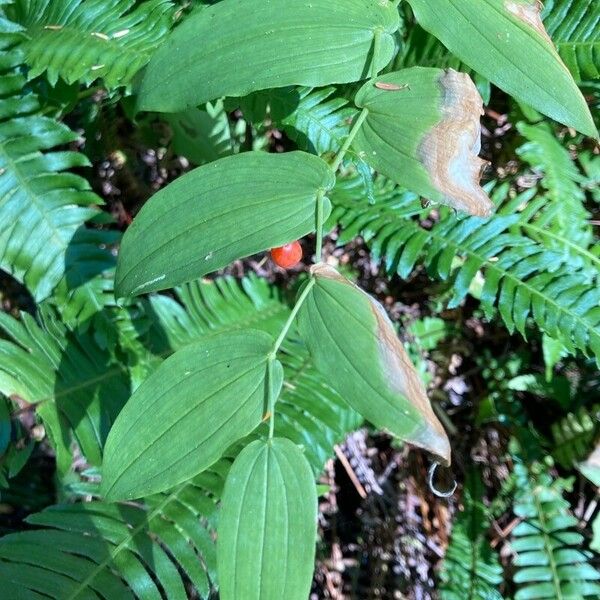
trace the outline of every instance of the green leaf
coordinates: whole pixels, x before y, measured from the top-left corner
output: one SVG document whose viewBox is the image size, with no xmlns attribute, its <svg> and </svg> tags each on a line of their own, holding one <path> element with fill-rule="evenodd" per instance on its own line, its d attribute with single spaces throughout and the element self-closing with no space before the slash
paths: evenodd
<svg viewBox="0 0 600 600">
<path fill-rule="evenodd" d="M 548 32 L 556 46 L 561 57 L 577 81 L 600 78 L 600 29 L 598 25 L 600 21 L 600 4 L 595 0 L 549 0 L 545 2 L 544 15 L 544 23 Z"/>
<path fill-rule="evenodd" d="M 372 298 L 333 269 L 323 264 L 317 264 L 312 269 L 314 284 L 299 313 L 299 326 L 301 334 L 318 368 L 347 403 L 378 427 L 383 428 L 403 440 L 436 454 L 446 463 L 450 463 L 450 445 L 444 429 L 433 412 L 422 383 L 382 306 Z"/>
<path fill-rule="evenodd" d="M 592 137 L 598 135 L 587 105 L 568 70 L 562 62 L 545 30 L 539 14 L 541 4 L 536 0 L 480 0 L 476 2 L 465 2 L 461 0 L 408 0 L 420 25 L 441 40 L 448 49 L 466 63 L 512 96 L 529 104 L 543 113 Z"/>
<path fill-rule="evenodd" d="M 38 415 L 42 418 L 57 456 L 59 471 L 64 472 L 70 468 L 72 458 L 69 450 L 74 437 L 87 461 L 95 465 L 101 464 L 102 450 L 109 431 L 129 393 L 129 379 L 123 367 L 111 361 L 107 353 L 98 346 L 91 333 L 77 334 L 70 332 L 47 316 L 46 328 L 39 327 L 32 317 L 23 312 L 20 321 L 5 313 L 0 313 L 0 331 L 5 339 L 0 339 L 0 392 L 8 396 L 15 394 L 28 403 L 35 404 Z"/>
<path fill-rule="evenodd" d="M 123 237 L 116 275 L 116 296 L 132 295 L 170 287 L 199 277 L 223 267 L 236 259 L 293 241 L 315 230 L 316 197 L 319 190 L 330 190 L 334 183 L 334 175 L 326 163 L 317 157 L 301 152 L 274 154 L 249 152 L 224 158 L 191 171 L 155 194 L 143 208 Z M 325 215 L 329 214 L 329 202 L 326 200 Z"/>
<path fill-rule="evenodd" d="M 38 96 L 24 91 L 26 80 L 20 71 L 22 53 L 6 35 L 0 55 L 0 267 L 25 284 L 36 300 L 40 301 L 49 296 L 61 279 L 70 271 L 66 278 L 69 290 L 75 287 L 72 276 L 90 252 L 90 244 L 76 244 L 85 221 L 99 214 L 97 207 L 103 200 L 91 190 L 88 181 L 68 170 L 89 166 L 89 161 L 82 153 L 57 148 L 64 147 L 78 139 L 78 135 L 63 124 L 40 114 L 41 109 Z"/>
<path fill-rule="evenodd" d="M 11 14 L 16 22 L 22 25 L 27 39 L 23 45 L 26 61 L 30 68 L 29 75 L 30 80 L 45 72 L 51 84 L 55 85 L 59 77 L 70 83 L 80 81 L 89 84 L 99 78 L 103 79 L 105 86 L 112 88 L 128 84 L 136 73 L 148 62 L 155 48 L 161 44 L 172 24 L 174 4 L 168 0 L 150 0 L 139 5 L 133 0 L 64 0 L 59 3 L 46 0 L 42 2 L 32 2 L 21 0 L 16 2 Z"/>
<path fill-rule="evenodd" d="M 483 112 L 481 97 L 469 77 L 456 71 L 417 67 L 384 75 L 368 82 L 357 93 L 355 103 L 369 112 L 354 141 L 354 148 L 374 169 L 400 184 L 434 201 L 447 204 L 475 215 L 488 216 L 494 206 L 478 183 L 484 161 L 478 157 L 480 146 L 480 117 Z"/>
<path fill-rule="evenodd" d="M 134 393 L 121 412 L 108 436 L 104 456 L 102 489 L 106 499 L 112 500 L 136 498 L 165 490 L 196 475 L 218 460 L 231 444 L 248 434 L 259 425 L 265 410 L 267 394 L 267 358 L 273 346 L 272 338 L 263 332 L 246 330 L 205 337 L 202 341 L 186 346 L 167 359 Z M 276 361 L 271 387 L 277 395 L 282 385 L 282 366 Z"/>
<path fill-rule="evenodd" d="M 267 441 L 257 440 L 243 450 L 234 463 L 226 481 L 218 530 L 217 563 L 220 580 L 220 597 L 224 600 L 281 600 L 306 600 L 309 594 L 314 564 L 317 515 L 317 499 L 315 483 L 307 460 L 296 445 L 284 438 L 277 438 Z"/>
<path fill-rule="evenodd" d="M 138 109 L 165 112 L 175 112 L 224 96 L 243 96 L 257 90 L 295 85 L 314 87 L 356 81 L 366 77 L 372 71 L 373 49 L 376 35 L 379 41 L 375 69 L 380 70 L 392 59 L 395 48 L 394 33 L 399 25 L 398 10 L 388 0 L 313 0 L 309 2 L 290 2 L 286 0 L 224 0 L 214 5 L 199 10 L 175 30 L 150 61 L 139 90 Z"/>
<path fill-rule="evenodd" d="M 228 119 L 222 102 L 216 102 L 213 107 L 208 103 L 204 111 L 197 108 L 191 108 L 184 112 L 175 114 L 168 114 L 166 119 L 173 131 L 173 147 L 176 152 L 184 156 L 197 165 L 213 161 L 232 153 L 232 142 Z"/>
</svg>

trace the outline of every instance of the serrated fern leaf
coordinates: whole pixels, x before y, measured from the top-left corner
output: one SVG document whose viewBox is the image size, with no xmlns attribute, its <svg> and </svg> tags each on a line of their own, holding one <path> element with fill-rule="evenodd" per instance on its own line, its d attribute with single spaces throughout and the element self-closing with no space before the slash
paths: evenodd
<svg viewBox="0 0 600 600">
<path fill-rule="evenodd" d="M 547 193 L 536 197 L 534 205 L 525 207 L 525 213 L 536 215 L 535 224 L 538 235 L 549 234 L 545 237 L 550 243 L 554 240 L 553 249 L 564 248 L 567 253 L 573 243 L 587 250 L 592 241 L 592 231 L 588 220 L 589 214 L 584 207 L 585 195 L 583 188 L 584 178 L 571 158 L 568 151 L 558 140 L 546 124 L 534 125 L 519 122 L 518 127 L 520 133 L 526 138 L 527 142 L 517 149 L 517 154 L 532 166 L 535 172 L 543 176 L 540 183 Z M 595 256 L 591 260 L 596 268 L 600 270 L 600 246 L 595 251 Z M 570 244 L 566 244 L 564 240 L 570 240 Z"/>
<path fill-rule="evenodd" d="M 513 579 L 518 588 L 515 600 L 545 599 L 562 600 L 600 596 L 600 573 L 590 563 L 591 554 L 580 549 L 583 536 L 574 530 L 578 522 L 570 511 L 568 502 L 563 498 L 564 480 L 553 480 L 545 467 L 537 463 L 530 468 L 517 459 L 515 469 L 517 495 L 514 512 L 522 520 L 513 530 L 511 547 L 515 555 L 514 564 L 517 569 Z"/>
<path fill-rule="evenodd" d="M 577 80 L 595 79 L 600 77 L 600 4 L 595 0 L 550 0 L 546 5 L 544 23 L 549 34 L 554 42 L 563 61 Z"/>
<path fill-rule="evenodd" d="M 487 316 L 492 317 L 496 307 L 508 330 L 526 333 L 527 320 L 531 318 L 543 332 L 561 341 L 571 353 L 577 349 L 593 353 L 600 362 L 600 289 L 597 284 L 597 269 L 574 266 L 564 252 L 553 250 L 524 234 L 520 228 L 531 220 L 531 215 L 524 217 L 517 210 L 525 199 L 518 197 L 509 203 L 508 209 L 486 219 L 458 216 L 448 212 L 436 223 L 427 219 L 428 211 L 423 211 L 415 195 L 380 185 L 381 195 L 375 204 L 369 205 L 362 198 L 359 185 L 334 191 L 331 196 L 335 207 L 333 215 L 342 228 L 341 242 L 355 235 L 362 235 L 370 248 L 375 259 L 384 258 L 387 271 L 407 278 L 419 261 L 425 264 L 431 276 L 444 280 L 452 279 L 453 296 L 448 306 L 456 307 L 470 291 L 476 293 Z M 473 281 L 481 274 L 484 280 L 479 290 L 472 289 Z"/>
<path fill-rule="evenodd" d="M 497 589 L 503 580 L 502 569 L 496 552 L 491 548 L 486 532 L 490 525 L 489 511 L 483 503 L 483 486 L 480 474 L 473 469 L 467 474 L 463 496 L 464 509 L 456 518 L 453 525 L 450 543 L 445 556 L 441 575 L 442 584 L 440 590 L 441 600 L 501 600 L 502 596 Z"/>
<path fill-rule="evenodd" d="M 200 598 L 205 599 L 210 595 L 215 569 L 214 525 L 210 522 L 216 517 L 216 500 L 220 494 L 229 465 L 229 460 L 222 460 L 198 477 L 168 493 L 149 498 L 143 505 L 106 504 L 99 502 L 71 505 L 57 505 L 29 517 L 27 522 L 43 528 L 9 535 L 0 540 L 0 571 L 3 583 L 3 592 L 12 598 L 49 597 L 62 600 L 70 600 L 99 597 L 121 599 L 131 598 L 185 600 L 189 597 L 186 587 L 188 580 Z"/>
<path fill-rule="evenodd" d="M 350 123 L 357 110 L 349 106 L 349 102 L 345 98 L 335 95 L 336 89 L 331 87 L 317 89 L 305 88 L 286 88 L 269 92 L 269 99 L 272 119 L 285 130 L 289 137 L 295 141 L 300 148 L 320 155 L 330 152 L 335 152 L 339 150 L 350 130 Z"/>
<path fill-rule="evenodd" d="M 552 456 L 565 468 L 571 468 L 589 454 L 600 429 L 600 404 L 588 409 L 583 407 L 552 424 L 551 429 L 553 441 L 552 448 Z"/>
<path fill-rule="evenodd" d="M 33 78 L 45 72 L 53 86 L 60 77 L 68 83 L 79 81 L 89 84 L 100 77 L 109 90 L 129 83 L 133 77 L 149 60 L 153 50 L 158 46 L 172 25 L 174 6 L 169 0 L 150 0 L 140 4 L 132 0 L 67 0 L 58 3 L 52 0 L 19 0 L 8 13 L 16 23 L 22 25 L 27 38 L 23 45 L 26 61 L 30 68 L 29 77 Z"/>
<path fill-rule="evenodd" d="M 71 243 L 85 221 L 99 213 L 95 205 L 102 204 L 102 200 L 92 192 L 86 180 L 67 170 L 89 165 L 86 157 L 80 153 L 66 150 L 51 150 L 58 145 L 66 145 L 79 137 L 66 126 L 47 117 L 35 114 L 39 109 L 38 98 L 33 94 L 22 91 L 26 81 L 17 68 L 23 58 L 18 48 L 14 48 L 15 38 L 8 35 L 3 38 L 0 62 L 0 266 L 26 285 L 38 301 L 47 297 L 65 274 L 67 261 L 72 266 L 81 256 Z"/>
<path fill-rule="evenodd" d="M 48 325 L 42 329 L 28 314 L 23 314 L 20 322 L 5 313 L 0 313 L 0 331 L 6 339 L 0 339 L 0 392 L 6 395 L 16 395 L 31 404 L 36 404 L 36 410 L 44 423 L 56 450 L 59 469 L 62 474 L 69 469 L 71 461 L 70 445 L 75 438 L 89 463 L 97 465 L 101 463 L 102 449 L 111 425 L 129 395 L 129 380 L 122 368 L 109 360 L 108 352 L 103 352 L 95 342 L 91 334 L 79 335 L 68 331 L 50 316 L 46 318 Z"/>
</svg>

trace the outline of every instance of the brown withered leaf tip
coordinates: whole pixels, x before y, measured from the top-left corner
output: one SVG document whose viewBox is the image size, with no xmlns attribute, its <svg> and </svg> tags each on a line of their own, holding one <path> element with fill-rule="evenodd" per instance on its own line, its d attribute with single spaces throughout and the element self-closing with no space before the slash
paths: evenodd
<svg viewBox="0 0 600 600">
<path fill-rule="evenodd" d="M 469 75 L 449 69 L 444 72 L 439 81 L 442 91 L 441 119 L 424 138 L 419 148 L 419 154 L 434 187 L 443 194 L 443 203 L 476 216 L 487 217 L 495 207 L 479 183 L 482 172 L 487 163 L 478 156 L 481 148 L 481 133 L 480 118 L 483 113 L 483 101 Z"/>
<path fill-rule="evenodd" d="M 311 274 L 316 277 L 332 279 L 352 287 L 363 295 L 368 302 L 376 321 L 378 346 L 381 365 L 393 393 L 399 394 L 407 398 L 424 418 L 426 423 L 412 434 L 407 442 L 429 451 L 437 455 L 445 466 L 449 466 L 451 459 L 451 451 L 447 434 L 432 408 L 421 379 L 397 334 L 383 306 L 359 287 L 344 277 L 335 269 L 323 263 L 311 266 Z"/>
</svg>

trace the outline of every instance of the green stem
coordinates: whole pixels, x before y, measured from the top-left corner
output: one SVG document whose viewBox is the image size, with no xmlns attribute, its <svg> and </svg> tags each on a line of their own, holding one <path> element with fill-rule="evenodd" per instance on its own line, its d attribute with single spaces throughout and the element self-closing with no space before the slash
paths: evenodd
<svg viewBox="0 0 600 600">
<path fill-rule="evenodd" d="M 270 356 L 267 363 L 267 374 L 268 396 L 269 424 L 269 439 L 272 439 L 274 436 L 274 424 L 275 404 L 276 400 L 273 388 L 273 371 L 274 357 Z"/>
<path fill-rule="evenodd" d="M 272 386 L 273 370 L 273 365 L 276 355 L 301 307 L 306 299 L 311 289 L 315 284 L 315 279 L 311 277 L 295 304 L 275 343 L 271 352 L 268 358 L 267 367 L 268 402 L 269 420 L 269 439 L 272 439 L 274 435 L 274 428 L 275 406 L 277 398 L 273 392 Z"/>
<path fill-rule="evenodd" d="M 316 241 L 315 262 L 318 262 L 322 260 L 322 252 L 323 230 L 324 222 L 323 203 L 325 192 L 324 190 L 319 190 L 316 199 Z"/>
<path fill-rule="evenodd" d="M 275 343 L 270 355 L 274 359 L 278 351 L 290 328 L 293 321 L 296 316 L 314 284 L 315 284 L 315 280 L 311 278 L 305 287 L 293 308 L 280 334 Z"/>
<path fill-rule="evenodd" d="M 365 106 L 362 110 L 354 124 L 349 134 L 341 148 L 331 164 L 331 168 L 335 173 L 340 165 L 345 155 L 368 114 L 368 110 Z"/>
</svg>

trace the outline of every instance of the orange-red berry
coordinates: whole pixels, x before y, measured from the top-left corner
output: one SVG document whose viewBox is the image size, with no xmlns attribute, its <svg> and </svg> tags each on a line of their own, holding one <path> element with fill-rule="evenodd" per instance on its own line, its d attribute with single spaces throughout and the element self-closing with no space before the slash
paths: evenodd
<svg viewBox="0 0 600 600">
<path fill-rule="evenodd" d="M 297 240 L 279 247 L 271 249 L 271 258 L 277 265 L 285 269 L 291 268 L 297 265 L 301 261 L 303 252 L 300 244 Z"/>
</svg>

